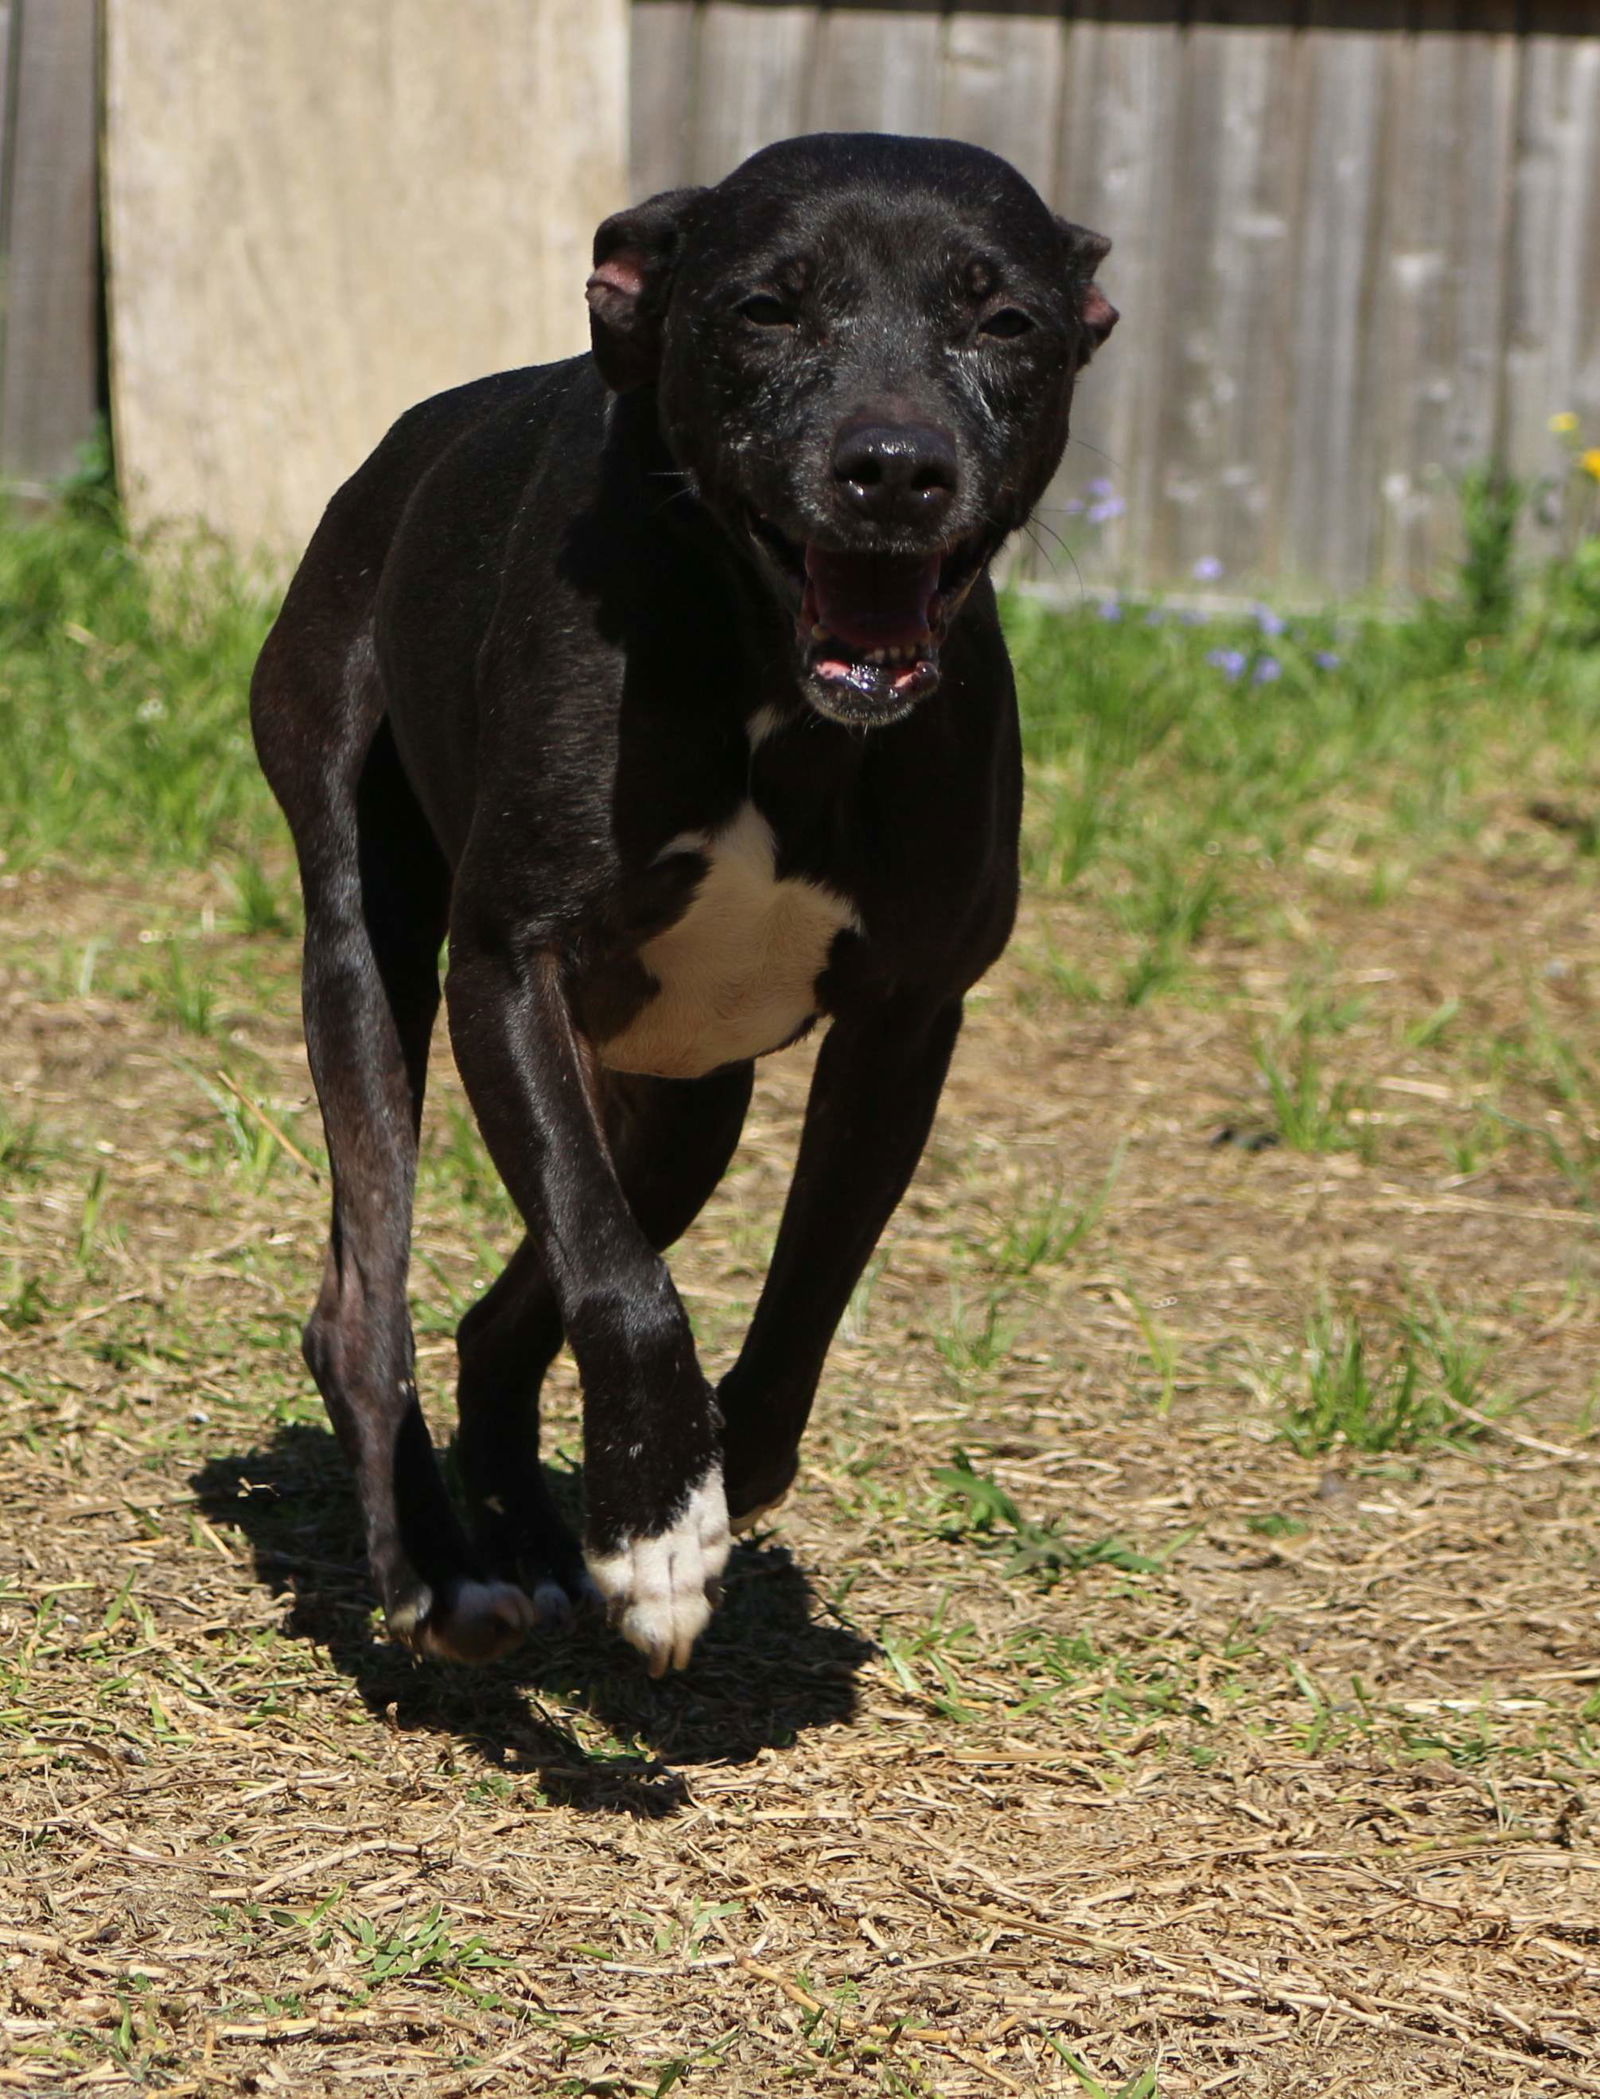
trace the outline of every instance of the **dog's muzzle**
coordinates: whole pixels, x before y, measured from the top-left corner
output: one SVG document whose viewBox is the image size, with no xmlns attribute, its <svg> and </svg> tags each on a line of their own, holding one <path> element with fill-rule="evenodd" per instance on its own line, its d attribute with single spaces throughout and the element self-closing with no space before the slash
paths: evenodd
<svg viewBox="0 0 1600 2099">
<path fill-rule="evenodd" d="M 796 545 L 764 520 L 752 520 L 752 533 L 769 560 L 799 593 L 796 629 L 802 684 L 809 700 L 826 717 L 855 726 L 885 725 L 900 718 L 939 687 L 941 650 L 949 625 L 982 566 L 982 551 L 969 541 L 919 554 L 826 548 L 815 542 Z"/>
</svg>

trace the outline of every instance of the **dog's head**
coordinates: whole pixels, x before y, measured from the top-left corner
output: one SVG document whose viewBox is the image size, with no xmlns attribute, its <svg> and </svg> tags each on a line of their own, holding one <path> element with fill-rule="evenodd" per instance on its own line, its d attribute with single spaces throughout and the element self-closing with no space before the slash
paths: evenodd
<svg viewBox="0 0 1600 2099">
<path fill-rule="evenodd" d="M 941 643 L 973 582 L 1043 494 L 1064 449 L 1074 378 L 1118 318 L 1092 278 L 1110 243 L 1055 216 L 1018 172 L 988 151 L 944 141 L 846 134 L 799 138 L 762 150 L 713 189 L 670 192 L 607 220 L 598 231 L 589 291 L 595 359 L 615 390 L 656 384 L 666 442 L 707 505 L 748 549 L 795 622 L 800 684 L 819 712 L 856 725 L 895 720 L 938 686 Z"/>
</svg>

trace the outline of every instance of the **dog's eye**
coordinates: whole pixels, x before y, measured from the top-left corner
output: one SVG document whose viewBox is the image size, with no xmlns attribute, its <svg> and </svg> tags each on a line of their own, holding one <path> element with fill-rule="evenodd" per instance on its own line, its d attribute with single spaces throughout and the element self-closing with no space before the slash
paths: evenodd
<svg viewBox="0 0 1600 2099">
<path fill-rule="evenodd" d="M 1027 313 L 1015 307 L 1006 307 L 998 310 L 986 318 L 979 328 L 979 335 L 1004 339 L 1013 339 L 1033 330 L 1034 323 Z"/>
<path fill-rule="evenodd" d="M 756 294 L 742 301 L 737 310 L 743 318 L 761 327 L 792 326 L 795 318 L 793 310 L 782 298 L 768 294 Z"/>
</svg>

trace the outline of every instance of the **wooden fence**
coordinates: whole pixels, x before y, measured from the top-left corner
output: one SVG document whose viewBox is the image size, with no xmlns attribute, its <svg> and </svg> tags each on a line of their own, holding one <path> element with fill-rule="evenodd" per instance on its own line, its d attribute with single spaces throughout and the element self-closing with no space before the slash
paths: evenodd
<svg viewBox="0 0 1600 2099">
<path fill-rule="evenodd" d="M 0 479 L 26 494 L 41 494 L 75 466 L 78 449 L 93 433 L 101 397 L 103 370 L 96 158 L 97 108 L 97 10 L 93 0 L 0 0 L 0 370 Z"/>
<path fill-rule="evenodd" d="M 0 0 L 0 478 L 15 495 L 42 497 L 69 472 L 109 408 L 121 491 L 134 521 L 196 520 L 276 568 L 303 545 L 327 498 L 407 405 L 486 370 L 574 353 L 588 342 L 582 291 L 594 224 L 626 199 L 628 0 L 214 0 Z"/>
<path fill-rule="evenodd" d="M 278 562 L 298 555 L 331 493 L 409 405 L 488 370 L 571 355 L 589 342 L 583 293 L 594 225 L 626 199 L 626 0 L 313 0 L 106 0 L 104 177 L 113 422 L 120 489 L 135 519 L 199 518 L 239 548 Z"/>
<path fill-rule="evenodd" d="M 798 130 L 872 128 L 958 135 L 1008 155 L 1060 210 L 1114 237 L 1103 279 L 1125 322 L 1083 384 L 1070 463 L 1045 515 L 1086 573 L 1181 587 L 1199 562 L 1222 561 L 1231 583 L 1317 594 L 1427 585 L 1455 541 L 1457 476 L 1491 459 L 1536 476 L 1561 464 L 1547 419 L 1570 409 L 1600 445 L 1600 12 L 1591 5 L 1283 0 L 1228 6 L 1113 0 L 1075 7 L 983 4 L 953 12 L 712 0 L 635 0 L 632 138 L 635 190 L 714 179 L 760 143 Z M 1091 477 L 1109 479 L 1126 509 L 1097 529 L 1066 509 Z"/>
<path fill-rule="evenodd" d="M 973 0 L 956 10 L 787 0 L 632 0 L 631 178 L 635 193 L 718 177 L 761 142 L 804 129 L 880 128 L 964 136 L 1008 154 L 1060 209 L 1114 236 L 1105 282 L 1126 321 L 1083 385 L 1072 456 L 1042 522 L 1069 542 L 1073 559 L 1030 557 L 1046 573 L 1182 587 L 1200 561 L 1221 560 L 1231 586 L 1319 595 L 1425 586 L 1455 542 L 1455 477 L 1490 459 L 1536 477 L 1562 464 L 1548 418 L 1569 409 L 1600 444 L 1600 9 L 1582 0 Z M 0 238 L 7 249 L 4 336 L 0 346 L 0 474 L 26 484 L 61 470 L 93 410 L 100 357 L 93 169 L 95 0 L 0 0 L 0 36 L 10 53 L 9 135 L 0 139 Z M 460 38 L 503 11 L 409 0 L 408 15 L 434 8 Z M 481 243 L 503 268 L 505 226 L 461 223 L 460 254 Z M 1100 477 L 1114 484 L 1097 526 L 1069 507 Z M 192 217 L 226 231 L 224 201 L 207 196 Z M 319 199 L 332 223 L 351 201 L 336 187 Z M 467 303 L 483 285 L 477 266 L 461 278 Z M 552 0 L 519 0 L 535 16 Z"/>
</svg>

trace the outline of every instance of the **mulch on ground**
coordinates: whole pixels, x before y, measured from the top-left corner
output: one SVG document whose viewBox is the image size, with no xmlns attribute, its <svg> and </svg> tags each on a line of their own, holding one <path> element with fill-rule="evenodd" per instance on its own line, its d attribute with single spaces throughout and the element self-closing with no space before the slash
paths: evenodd
<svg viewBox="0 0 1600 2099">
<path fill-rule="evenodd" d="M 375 1633 L 348 1488 L 294 1343 L 317 1274 L 325 1195 L 296 1024 L 292 942 L 228 933 L 223 885 L 14 878 L 0 894 L 0 1318 L 0 1707 L 7 1807 L 0 1839 L 0 2090 L 197 2093 L 1067 2094 L 1157 2071 L 1161 2094 L 1600 2093 L 1600 1626 L 1596 1232 L 1571 1164 L 1591 1134 L 1509 1054 L 1535 1000 L 1551 1026 L 1592 1041 L 1596 901 L 1582 873 L 1533 839 L 1490 865 L 1436 869 L 1376 904 L 1331 872 L 1287 881 L 1275 932 L 1201 948 L 1184 991 L 1133 1009 L 1065 1000 L 1039 959 L 1103 937 L 1070 903 L 1030 908 L 1011 955 L 976 1000 L 933 1148 L 833 1357 L 801 1487 L 733 1563 L 726 1605 L 689 1673 L 659 1687 L 598 1627 L 480 1673 L 414 1665 Z M 1283 1434 L 1315 1316 L 1367 1322 L 1380 1357 L 1419 1306 L 1449 1317 L 1483 1357 L 1480 1400 L 1416 1450 L 1300 1452 Z M 804 1094 L 804 1050 L 769 1062 L 736 1173 L 674 1260 L 713 1364 L 726 1362 L 760 1274 Z M 418 1332 L 436 1427 L 447 1428 L 451 1314 L 510 1236 L 440 1068 L 423 1180 Z M 1308 973 L 1353 1013 L 1323 1045 L 1360 1142 L 1318 1155 L 1275 1144 L 1256 1049 Z M 1104 1206 L 1030 1265 L 1016 1244 L 1058 1196 L 1061 1217 L 1098 1190 Z M 576 1459 L 574 1382 L 555 1376 L 548 1441 L 560 1469 Z M 1452 1143 L 1490 1116 L 1483 1161 L 1463 1167 Z"/>
</svg>

